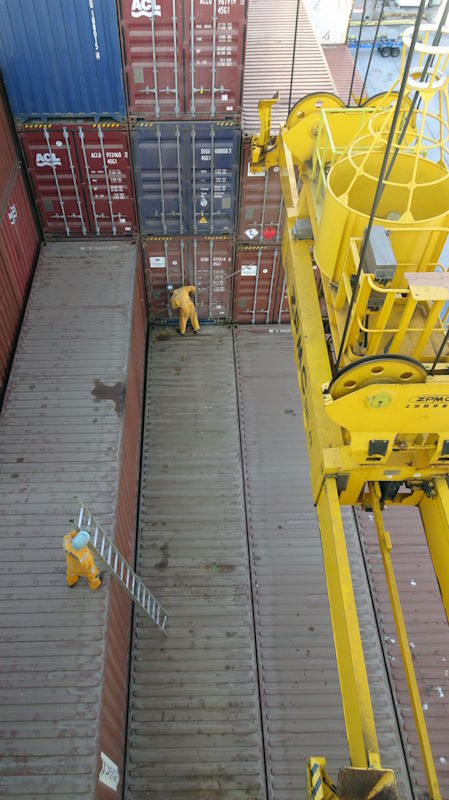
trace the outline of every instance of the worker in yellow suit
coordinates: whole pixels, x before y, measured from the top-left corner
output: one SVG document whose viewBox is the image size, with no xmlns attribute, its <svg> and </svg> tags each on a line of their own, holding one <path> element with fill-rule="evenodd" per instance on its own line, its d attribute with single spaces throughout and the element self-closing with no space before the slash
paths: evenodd
<svg viewBox="0 0 449 800">
<path fill-rule="evenodd" d="M 101 584 L 101 577 L 97 566 L 94 561 L 93 555 L 88 546 L 90 539 L 90 534 L 86 531 L 80 531 L 74 530 L 64 536 L 62 545 L 66 556 L 67 567 L 66 578 L 69 587 L 73 587 L 78 581 L 80 577 L 86 577 L 91 590 L 96 590 Z"/>
<path fill-rule="evenodd" d="M 179 324 L 178 333 L 184 336 L 186 329 L 187 321 L 190 320 L 195 335 L 199 332 L 200 328 L 195 307 L 190 297 L 190 293 L 196 293 L 196 286 L 185 286 L 175 289 L 173 285 L 169 284 L 166 288 L 170 295 L 170 304 L 173 309 L 179 309 Z"/>
</svg>

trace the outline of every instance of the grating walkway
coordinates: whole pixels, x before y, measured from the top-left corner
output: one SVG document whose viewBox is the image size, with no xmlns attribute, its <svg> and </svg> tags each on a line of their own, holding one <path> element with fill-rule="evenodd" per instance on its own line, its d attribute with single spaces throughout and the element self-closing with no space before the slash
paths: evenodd
<svg viewBox="0 0 449 800">
<path fill-rule="evenodd" d="M 125 796 L 129 800 L 187 800 L 191 798 L 222 798 L 241 800 L 262 800 L 266 797 L 250 589 L 232 338 L 229 329 L 204 327 L 197 338 L 189 332 L 183 340 L 172 331 L 151 332 L 150 341 L 137 571 L 169 611 L 168 638 L 162 638 L 137 611 L 132 653 L 127 768 Z"/>
<path fill-rule="evenodd" d="M 261 696 L 269 797 L 278 800 L 296 800 L 305 794 L 305 763 L 309 755 L 326 755 L 330 774 L 336 778 L 339 767 L 349 762 L 317 518 L 310 495 L 309 464 L 289 327 L 267 328 L 238 328 L 235 334 L 239 400 L 250 549 L 250 558 L 254 595 Z M 375 626 L 373 610 L 352 511 L 348 509 L 343 512 L 347 543 L 383 765 L 395 768 L 400 796 L 403 800 L 410 798 L 409 784 L 381 649 Z"/>
</svg>

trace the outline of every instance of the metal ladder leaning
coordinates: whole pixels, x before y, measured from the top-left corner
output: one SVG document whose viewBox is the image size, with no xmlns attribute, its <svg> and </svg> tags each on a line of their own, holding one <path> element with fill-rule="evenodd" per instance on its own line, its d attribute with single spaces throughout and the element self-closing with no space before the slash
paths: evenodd
<svg viewBox="0 0 449 800">
<path fill-rule="evenodd" d="M 167 635 L 166 627 L 168 616 L 166 611 L 120 553 L 96 521 L 87 507 L 80 499 L 76 498 L 80 505 L 80 511 L 78 521 L 78 530 L 85 530 L 91 534 L 90 546 L 102 560 L 109 571 L 128 593 L 136 604 L 143 609 L 161 632 Z"/>
</svg>

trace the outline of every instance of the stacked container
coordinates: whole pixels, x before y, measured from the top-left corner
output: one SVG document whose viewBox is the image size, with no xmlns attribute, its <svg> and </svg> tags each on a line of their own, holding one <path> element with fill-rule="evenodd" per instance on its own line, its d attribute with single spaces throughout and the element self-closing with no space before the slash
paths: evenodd
<svg viewBox="0 0 449 800">
<path fill-rule="evenodd" d="M 201 320 L 230 320 L 232 311 L 231 295 L 240 155 L 240 132 L 246 0 L 168 0 L 165 4 L 143 0 L 118 0 L 128 114 L 130 122 L 140 229 L 142 237 L 151 319 L 168 320 L 171 316 L 166 284 L 195 284 L 197 311 Z"/>
<path fill-rule="evenodd" d="M 37 256 L 40 238 L 38 227 L 33 213 L 26 184 L 20 170 L 20 162 L 18 156 L 18 147 L 4 93 L 0 89 L 0 404 L 2 399 L 19 329 Z"/>
<path fill-rule="evenodd" d="M 274 14 L 271 0 L 252 0 L 249 5 L 242 112 L 243 141 L 237 230 L 236 275 L 234 294 L 234 321 L 241 323 L 277 323 L 290 321 L 281 256 L 284 214 L 278 168 L 254 175 L 250 172 L 251 139 L 259 130 L 258 101 L 262 98 L 269 98 L 279 91 L 280 100 L 272 109 L 272 134 L 277 135 L 281 124 L 286 121 L 290 108 L 304 96 L 313 92 L 335 92 L 334 83 L 304 3 L 299 4 L 299 14 L 296 26 L 297 0 L 285 0 L 276 6 Z M 267 20 L 269 20 L 269 35 L 267 35 Z M 288 59 L 279 55 L 289 53 Z M 296 56 L 292 64 L 293 51 Z"/>
<path fill-rule="evenodd" d="M 44 233 L 48 237 L 91 237 L 132 235 L 137 229 L 121 52 L 115 0 L 20 0 L 1 0 L 0 63 Z"/>
</svg>

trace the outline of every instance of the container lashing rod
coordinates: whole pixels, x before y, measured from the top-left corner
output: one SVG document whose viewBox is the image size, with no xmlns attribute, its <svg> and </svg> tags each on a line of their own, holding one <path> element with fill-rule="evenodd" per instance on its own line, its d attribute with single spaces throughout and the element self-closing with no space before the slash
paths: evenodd
<svg viewBox="0 0 449 800">
<path fill-rule="evenodd" d="M 167 635 L 166 627 L 168 618 L 167 612 L 121 554 L 96 521 L 85 504 L 77 498 L 80 505 L 80 509 L 77 526 L 79 530 L 85 530 L 91 534 L 90 546 L 101 559 L 109 571 L 131 597 L 134 603 L 146 613 L 161 632 Z"/>
</svg>

